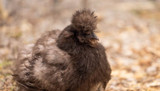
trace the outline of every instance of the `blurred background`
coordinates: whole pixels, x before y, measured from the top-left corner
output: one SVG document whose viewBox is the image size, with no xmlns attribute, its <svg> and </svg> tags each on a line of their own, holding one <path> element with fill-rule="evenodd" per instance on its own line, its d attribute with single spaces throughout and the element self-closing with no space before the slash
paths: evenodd
<svg viewBox="0 0 160 91">
<path fill-rule="evenodd" d="M 62 29 L 70 24 L 71 17 L 74 12 L 79 9 L 88 8 L 96 12 L 96 14 L 98 17 L 98 26 L 97 31 L 100 31 L 96 34 L 100 37 L 100 42 L 105 46 L 109 61 L 111 65 L 112 69 L 112 78 L 107 87 L 107 91 L 160 91 L 160 0 L 0 0 L 0 91 L 16 91 L 15 83 L 12 79 L 11 72 L 12 63 L 16 60 L 16 56 L 19 48 L 30 43 L 34 43 L 40 37 L 42 33 L 54 29 Z"/>
</svg>

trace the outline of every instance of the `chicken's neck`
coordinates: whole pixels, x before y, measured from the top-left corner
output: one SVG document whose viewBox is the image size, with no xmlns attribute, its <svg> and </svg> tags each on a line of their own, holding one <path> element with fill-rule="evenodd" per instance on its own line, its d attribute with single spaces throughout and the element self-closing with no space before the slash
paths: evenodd
<svg viewBox="0 0 160 91">
<path fill-rule="evenodd" d="M 79 43 L 74 42 L 74 40 L 70 39 L 72 40 L 65 41 L 65 43 L 62 39 L 63 42 L 59 42 L 62 40 L 59 40 L 58 45 L 59 48 L 67 52 L 71 57 L 72 62 L 73 64 L 73 68 L 74 66 L 76 70 L 77 68 L 77 72 L 80 74 L 90 75 L 96 71 L 97 70 L 97 66 L 99 66 L 100 65 L 99 60 L 100 58 L 101 60 L 98 48 L 94 47 L 91 47 L 87 45 L 77 44 Z"/>
</svg>

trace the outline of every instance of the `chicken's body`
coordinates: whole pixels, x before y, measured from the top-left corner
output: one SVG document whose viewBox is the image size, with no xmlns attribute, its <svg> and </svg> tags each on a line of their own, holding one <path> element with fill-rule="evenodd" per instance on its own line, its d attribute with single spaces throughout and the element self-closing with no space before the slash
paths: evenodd
<svg viewBox="0 0 160 91">
<path fill-rule="evenodd" d="M 89 44 L 84 44 L 75 39 L 75 34 L 73 35 L 71 31 L 72 31 L 76 30 L 70 25 L 67 27 L 60 33 L 60 31 L 54 31 L 54 30 L 46 33 L 39 39 L 35 45 L 30 48 L 32 50 L 25 50 L 19 55 L 14 72 L 15 74 L 15 79 L 17 82 L 19 87 L 19 91 L 104 91 L 105 88 L 107 84 L 110 79 L 110 76 L 111 70 L 106 57 L 104 47 L 99 43 L 93 46 L 87 45 Z M 58 35 L 60 36 L 55 36 Z"/>
</svg>

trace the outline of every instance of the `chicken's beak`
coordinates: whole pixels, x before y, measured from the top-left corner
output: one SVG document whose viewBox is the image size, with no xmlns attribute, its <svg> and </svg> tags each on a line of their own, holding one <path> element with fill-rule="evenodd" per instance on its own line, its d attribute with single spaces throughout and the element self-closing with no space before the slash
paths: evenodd
<svg viewBox="0 0 160 91">
<path fill-rule="evenodd" d="M 91 37 L 89 37 L 93 40 L 97 40 L 96 41 L 100 39 L 94 34 L 96 33 L 92 33 Z"/>
<path fill-rule="evenodd" d="M 98 38 L 94 33 L 92 33 L 89 39 L 90 43 L 93 45 L 97 44 L 99 39 Z"/>
</svg>

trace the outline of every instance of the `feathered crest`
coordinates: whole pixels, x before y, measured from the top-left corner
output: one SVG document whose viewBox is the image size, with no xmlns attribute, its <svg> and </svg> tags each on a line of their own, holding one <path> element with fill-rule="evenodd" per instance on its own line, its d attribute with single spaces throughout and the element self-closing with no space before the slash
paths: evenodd
<svg viewBox="0 0 160 91">
<path fill-rule="evenodd" d="M 72 18 L 72 23 L 73 27 L 77 30 L 82 30 L 86 31 L 91 30 L 95 30 L 97 25 L 97 16 L 94 15 L 94 12 L 93 12 L 89 10 L 83 9 L 85 10 L 82 10 L 76 11 Z"/>
</svg>

